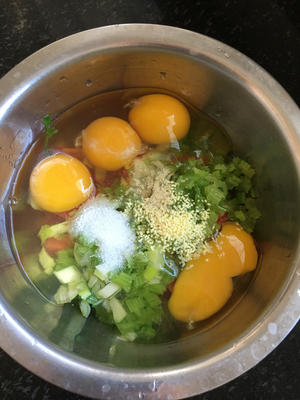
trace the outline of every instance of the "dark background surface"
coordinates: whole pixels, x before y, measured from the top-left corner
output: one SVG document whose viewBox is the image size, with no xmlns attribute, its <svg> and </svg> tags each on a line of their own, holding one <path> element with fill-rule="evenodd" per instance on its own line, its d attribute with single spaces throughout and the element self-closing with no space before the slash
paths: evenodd
<svg viewBox="0 0 300 400">
<path fill-rule="evenodd" d="M 298 104 L 300 104 L 300 0 L 203 0 L 199 1 L 118 0 L 0 0 L 0 77 L 20 61 L 35 51 L 48 44 L 67 35 L 87 29 L 110 24 L 137 22 L 171 25 L 192 30 L 215 38 L 239 50 L 254 60 L 262 66 L 281 83 Z M 300 400 L 300 323 L 282 344 L 256 367 L 233 381 L 208 393 L 194 397 L 193 400 Z M 50 400 L 54 399 L 75 400 L 83 400 L 83 397 L 69 393 L 45 382 L 20 366 L 0 350 L 0 400 Z"/>
</svg>

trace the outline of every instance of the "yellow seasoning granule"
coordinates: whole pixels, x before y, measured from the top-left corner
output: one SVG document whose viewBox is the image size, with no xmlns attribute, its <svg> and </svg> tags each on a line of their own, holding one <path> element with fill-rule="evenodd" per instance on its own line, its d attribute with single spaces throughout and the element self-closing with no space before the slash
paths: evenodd
<svg viewBox="0 0 300 400">
<path fill-rule="evenodd" d="M 176 183 L 170 180 L 170 170 L 158 161 L 155 164 L 151 171 L 147 171 L 148 180 L 146 182 L 140 171 L 133 175 L 131 192 L 138 195 L 134 201 L 128 203 L 126 212 L 131 214 L 134 218 L 137 239 L 142 243 L 151 246 L 155 244 L 159 244 L 163 250 L 172 254 L 176 253 L 179 260 L 182 265 L 199 253 L 207 250 L 207 246 L 205 242 L 207 224 L 209 217 L 209 210 L 204 210 L 197 212 L 193 209 L 193 205 L 188 197 L 177 190 Z"/>
</svg>

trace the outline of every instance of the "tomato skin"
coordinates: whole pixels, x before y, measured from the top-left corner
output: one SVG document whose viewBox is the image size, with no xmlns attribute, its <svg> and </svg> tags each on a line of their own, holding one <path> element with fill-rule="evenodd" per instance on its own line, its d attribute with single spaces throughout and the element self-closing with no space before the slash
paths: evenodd
<svg viewBox="0 0 300 400">
<path fill-rule="evenodd" d="M 70 236 L 67 232 L 62 239 L 56 239 L 55 237 L 49 238 L 45 240 L 44 247 L 47 253 L 52 257 L 59 251 L 69 249 L 67 248 L 72 248 L 74 245 L 73 241 L 72 241 Z"/>
<path fill-rule="evenodd" d="M 219 214 L 217 222 L 220 226 L 221 225 L 228 221 L 228 217 L 226 212 L 225 214 Z"/>
</svg>

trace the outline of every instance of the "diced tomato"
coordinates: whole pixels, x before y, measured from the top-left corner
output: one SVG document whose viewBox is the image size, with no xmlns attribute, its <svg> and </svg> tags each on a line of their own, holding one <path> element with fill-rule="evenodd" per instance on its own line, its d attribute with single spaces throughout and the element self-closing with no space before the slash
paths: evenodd
<svg viewBox="0 0 300 400">
<path fill-rule="evenodd" d="M 193 155 L 186 155 L 172 158 L 171 161 L 172 163 L 177 162 L 184 162 L 190 159 L 194 159 L 197 160 L 202 159 L 204 165 L 208 165 L 209 163 L 209 158 L 205 156 L 202 156 L 200 157 L 195 154 Z"/>
<path fill-rule="evenodd" d="M 56 252 L 70 248 L 71 248 L 75 245 L 71 239 L 70 235 L 68 233 L 61 239 L 57 239 L 53 237 L 51 238 L 46 239 L 45 244 L 44 242 L 44 247 L 48 254 L 53 257 L 56 253 Z"/>
<path fill-rule="evenodd" d="M 228 218 L 227 213 L 223 214 L 219 214 L 218 217 L 217 223 L 220 225 L 225 224 L 223 223 L 227 222 Z"/>
<path fill-rule="evenodd" d="M 199 159 L 199 157 L 195 154 L 191 155 L 187 155 L 179 156 L 177 158 L 177 156 L 171 159 L 171 162 L 184 162 L 190 159 Z"/>
<path fill-rule="evenodd" d="M 206 166 L 209 165 L 209 158 L 205 156 L 202 156 L 202 160 L 204 165 Z"/>
<path fill-rule="evenodd" d="M 173 292 L 176 281 L 176 279 L 175 279 L 168 285 L 168 289 L 171 294 Z"/>
</svg>

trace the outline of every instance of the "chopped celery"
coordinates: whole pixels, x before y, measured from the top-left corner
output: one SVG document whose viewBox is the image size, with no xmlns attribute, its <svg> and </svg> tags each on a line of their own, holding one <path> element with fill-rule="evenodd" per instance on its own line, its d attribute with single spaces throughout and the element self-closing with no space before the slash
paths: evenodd
<svg viewBox="0 0 300 400">
<path fill-rule="evenodd" d="M 73 282 L 68 284 L 69 295 L 70 301 L 74 299 L 78 294 L 77 283 L 76 283 Z"/>
<path fill-rule="evenodd" d="M 110 301 L 109 299 L 109 304 L 111 308 L 114 320 L 117 323 L 121 322 L 126 316 L 127 314 L 120 301 L 113 297 Z"/>
<path fill-rule="evenodd" d="M 178 189 L 190 198 L 194 203 L 196 208 L 203 208 L 209 210 L 211 216 L 207 222 L 207 238 L 216 231 L 218 215 L 226 213 L 229 219 L 238 220 L 245 229 L 251 233 L 260 214 L 255 205 L 255 192 L 252 180 L 255 174 L 254 169 L 246 161 L 236 157 L 225 161 L 223 157 L 215 157 L 208 165 L 204 165 L 202 159 L 191 159 L 186 162 L 179 162 L 172 166 L 174 172 L 172 179 L 176 182 Z M 246 205 L 250 200 L 252 204 L 250 208 Z"/>
<path fill-rule="evenodd" d="M 86 282 L 84 281 L 80 281 L 77 285 L 78 295 L 82 298 L 80 299 L 86 300 L 92 294 L 88 287 Z"/>
<path fill-rule="evenodd" d="M 93 294 L 89 296 L 86 300 L 88 303 L 94 307 L 98 305 L 99 303 L 100 305 L 102 301 L 100 298 L 100 300 L 95 296 Z"/>
<path fill-rule="evenodd" d="M 122 271 L 118 274 L 113 275 L 111 279 L 112 282 L 118 285 L 127 292 L 130 290 L 132 282 L 132 276 Z"/>
<path fill-rule="evenodd" d="M 96 283 L 98 282 L 98 278 L 94 275 L 91 275 L 91 276 L 88 281 L 88 286 L 89 288 L 93 288 Z"/>
<path fill-rule="evenodd" d="M 73 249 L 71 248 L 69 249 L 67 249 L 59 251 L 56 254 L 56 261 L 55 270 L 58 271 L 66 268 L 67 267 L 71 266 L 76 264 L 75 259 L 73 253 Z"/>
<path fill-rule="evenodd" d="M 148 250 L 147 254 L 149 262 L 149 264 L 156 268 L 159 271 L 164 264 L 164 259 L 162 250 L 157 246 L 155 248 Z"/>
<path fill-rule="evenodd" d="M 140 316 L 142 313 L 144 307 L 144 303 L 142 299 L 135 297 L 137 298 L 132 298 L 125 300 L 125 302 L 130 312 L 134 313 L 138 316 Z"/>
<path fill-rule="evenodd" d="M 93 294 L 98 298 L 99 298 L 98 293 L 98 291 L 104 287 L 104 285 L 98 278 L 97 281 L 93 286 L 93 287 L 89 289 L 91 289 Z"/>
<path fill-rule="evenodd" d="M 102 272 L 100 270 L 100 266 L 98 267 L 96 267 L 94 271 L 94 275 L 98 278 L 103 281 L 106 281 L 107 279 L 106 275 Z"/>
<path fill-rule="evenodd" d="M 55 261 L 54 260 L 47 252 L 43 246 L 38 256 L 39 260 L 39 261 L 45 272 L 47 274 L 51 275 L 53 271 L 55 265 Z"/>
<path fill-rule="evenodd" d="M 161 279 L 160 274 L 157 274 L 155 277 L 148 282 L 151 286 L 152 285 L 160 283 Z"/>
<path fill-rule="evenodd" d="M 98 291 L 97 295 L 105 299 L 108 298 L 109 298 L 114 295 L 120 290 L 120 286 L 116 284 L 111 282 L 112 283 L 107 284 L 104 288 Z"/>
<path fill-rule="evenodd" d="M 150 306 L 156 306 L 161 304 L 161 301 L 158 295 L 155 293 L 148 292 L 146 291 L 143 295 L 144 298 Z"/>
<path fill-rule="evenodd" d="M 63 285 L 61 285 L 58 289 L 54 296 L 54 300 L 55 300 L 57 304 L 62 304 L 69 303 L 71 300 L 69 295 L 69 291 L 67 287 Z"/>
<path fill-rule="evenodd" d="M 162 250 L 158 247 L 158 246 L 154 248 L 147 251 L 148 260 L 148 264 L 147 267 L 144 272 L 144 278 L 146 281 L 150 281 L 154 278 L 164 265 L 164 259 Z"/>
<path fill-rule="evenodd" d="M 155 293 L 161 295 L 165 292 L 166 288 L 166 286 L 164 284 L 160 283 L 155 283 L 150 285 L 149 286 L 149 291 L 153 293 Z"/>
<path fill-rule="evenodd" d="M 107 312 L 111 312 L 111 308 L 110 305 L 109 300 L 104 300 L 102 304 L 104 308 L 105 308 Z"/>
<path fill-rule="evenodd" d="M 83 273 L 83 278 L 88 282 L 91 277 L 92 275 L 93 277 L 93 271 L 94 273 L 93 269 L 89 268 L 84 268 Z"/>
<path fill-rule="evenodd" d="M 80 281 L 81 277 L 81 275 L 77 268 L 74 266 L 69 266 L 69 267 L 62 269 L 58 271 L 54 271 L 54 274 L 57 278 L 62 284 L 66 284 Z"/>
<path fill-rule="evenodd" d="M 68 232 L 69 228 L 69 223 L 70 222 L 67 221 L 53 225 L 43 225 L 40 230 L 38 234 L 39 237 L 43 245 L 46 240 L 47 239 L 52 237 L 61 238 L 61 236 Z"/>
<path fill-rule="evenodd" d="M 95 244 L 88 244 L 88 242 L 81 238 L 81 242 L 76 242 L 74 246 L 74 256 L 76 260 L 76 261 L 81 267 L 86 266 L 94 267 L 99 264 L 101 263 L 100 251 L 99 250 L 98 246 Z"/>
<path fill-rule="evenodd" d="M 149 264 L 145 270 L 144 273 L 144 277 L 146 281 L 150 281 L 158 274 L 158 270 L 153 264 Z"/>
<path fill-rule="evenodd" d="M 90 307 L 89 303 L 84 300 L 81 300 L 79 304 L 80 309 L 81 313 L 84 318 L 88 318 L 88 315 L 89 317 L 91 311 L 91 307 Z"/>
</svg>

